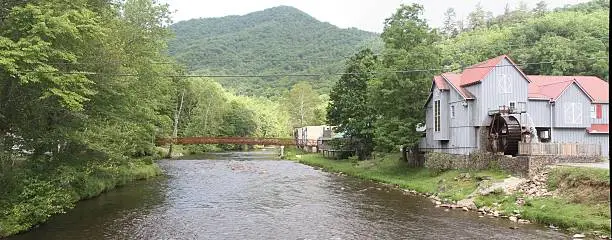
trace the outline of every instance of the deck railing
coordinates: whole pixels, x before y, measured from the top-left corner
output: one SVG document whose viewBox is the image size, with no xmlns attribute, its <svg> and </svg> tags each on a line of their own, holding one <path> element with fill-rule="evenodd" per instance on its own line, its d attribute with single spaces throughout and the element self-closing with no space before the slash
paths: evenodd
<svg viewBox="0 0 612 240">
<path fill-rule="evenodd" d="M 568 143 L 519 143 L 519 155 L 544 156 L 556 155 L 565 156 L 601 156 L 601 146 L 598 144 L 569 143 Z"/>
</svg>

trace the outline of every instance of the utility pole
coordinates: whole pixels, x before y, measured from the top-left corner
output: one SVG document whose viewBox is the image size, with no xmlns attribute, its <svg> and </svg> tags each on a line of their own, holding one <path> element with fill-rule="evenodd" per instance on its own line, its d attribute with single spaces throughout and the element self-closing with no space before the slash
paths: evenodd
<svg viewBox="0 0 612 240">
<path fill-rule="evenodd" d="M 181 95 L 181 99 L 179 104 L 178 111 L 175 112 L 174 119 L 174 124 L 172 137 L 172 141 L 171 141 L 167 157 L 170 158 L 172 157 L 173 148 L 173 144 L 175 140 L 177 137 L 178 131 L 178 127 L 180 115 L 181 113 L 184 100 L 185 90 L 183 90 Z"/>
</svg>

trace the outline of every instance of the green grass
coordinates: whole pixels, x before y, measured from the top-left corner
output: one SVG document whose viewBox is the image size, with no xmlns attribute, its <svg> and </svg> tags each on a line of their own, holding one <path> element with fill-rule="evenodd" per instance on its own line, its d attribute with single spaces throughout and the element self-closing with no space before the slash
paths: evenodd
<svg viewBox="0 0 612 240">
<path fill-rule="evenodd" d="M 580 231 L 597 230 L 606 232 L 608 235 L 610 232 L 610 208 L 608 204 L 582 204 L 572 203 L 565 199 L 561 198 L 551 198 L 539 198 L 527 200 L 525 205 L 522 209 L 522 216 L 533 221 L 546 224 L 552 224 L 556 226 L 576 231 Z"/>
<path fill-rule="evenodd" d="M 548 187 L 553 190 L 559 187 L 559 183 L 563 182 L 571 187 L 575 187 L 584 184 L 610 184 L 610 173 L 609 169 L 605 169 L 582 167 L 573 167 L 559 166 L 554 168 L 550 171 L 549 176 Z"/>
<path fill-rule="evenodd" d="M 11 185 L 11 189 L 5 189 L 0 197 L 0 238 L 28 230 L 32 227 L 45 221 L 53 215 L 63 213 L 68 209 L 72 208 L 77 201 L 97 196 L 106 191 L 136 180 L 147 179 L 159 175 L 162 171 L 156 164 L 144 159 L 130 161 L 120 164 L 89 164 L 85 166 L 62 165 L 49 172 L 37 172 L 26 169 L 18 169 L 9 176 L 3 176 Z"/>
<path fill-rule="evenodd" d="M 490 176 L 494 181 L 503 179 L 508 176 L 503 172 L 494 170 L 472 171 L 451 170 L 436 174 L 432 171 L 422 168 L 417 169 L 409 168 L 399 159 L 399 154 L 391 154 L 371 160 L 362 161 L 350 160 L 333 160 L 324 158 L 318 154 L 302 154 L 297 150 L 289 150 L 286 158 L 311 166 L 316 166 L 331 172 L 342 172 L 351 176 L 395 185 L 422 193 L 437 193 L 442 198 L 447 198 L 457 201 L 465 198 L 477 188 L 477 177 L 484 176 Z M 610 213 L 609 200 L 605 203 L 575 203 L 564 197 L 526 198 L 526 204 L 518 207 L 515 203 L 520 194 L 506 195 L 498 191 L 486 196 L 477 196 L 474 203 L 479 207 L 486 206 L 490 207 L 495 206 L 506 215 L 512 214 L 516 209 L 521 213 L 521 217 L 537 223 L 550 224 L 574 231 L 584 231 L 595 230 L 610 234 Z M 609 173 L 595 169 L 582 169 L 560 168 L 551 172 L 552 185 L 569 186 L 568 182 L 583 183 L 587 178 L 590 183 L 606 183 L 609 188 Z M 454 179 L 464 175 L 469 172 L 469 177 L 458 181 Z M 580 185 L 580 189 L 585 190 L 584 186 Z"/>
<path fill-rule="evenodd" d="M 408 168 L 400 159 L 400 154 L 392 154 L 372 160 L 361 161 L 349 160 L 333 160 L 324 158 L 317 154 L 306 154 L 299 157 L 288 155 L 289 159 L 297 160 L 301 163 L 322 168 L 334 172 L 342 172 L 348 175 L 360 178 L 396 185 L 402 188 L 414 190 L 423 193 L 438 193 L 438 197 L 445 198 L 457 201 L 465 198 L 477 188 L 477 182 L 476 178 L 480 176 L 489 176 L 494 179 L 502 179 L 507 175 L 499 171 L 480 171 L 476 172 L 455 170 L 445 172 L 438 174 L 424 168 Z M 456 178 L 466 174 L 470 175 L 467 179 L 454 180 Z"/>
</svg>

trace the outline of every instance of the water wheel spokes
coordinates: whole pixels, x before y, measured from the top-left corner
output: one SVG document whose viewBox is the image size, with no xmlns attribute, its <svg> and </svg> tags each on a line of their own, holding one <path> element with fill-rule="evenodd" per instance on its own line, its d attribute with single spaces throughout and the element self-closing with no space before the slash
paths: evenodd
<svg viewBox="0 0 612 240">
<path fill-rule="evenodd" d="M 518 152 L 518 143 L 521 138 L 520 124 L 516 118 L 512 116 L 503 116 L 499 114 L 493 116 L 490 127 L 489 140 L 490 140 L 491 148 L 493 152 L 502 152 L 508 155 L 516 155 Z"/>
</svg>

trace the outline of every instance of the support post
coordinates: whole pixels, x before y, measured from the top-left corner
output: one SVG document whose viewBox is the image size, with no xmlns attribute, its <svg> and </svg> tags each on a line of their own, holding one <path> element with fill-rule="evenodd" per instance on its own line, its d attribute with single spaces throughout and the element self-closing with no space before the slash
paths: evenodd
<svg viewBox="0 0 612 240">
<path fill-rule="evenodd" d="M 283 159 L 284 157 L 284 146 L 281 145 L 280 148 L 280 158 Z"/>
</svg>

